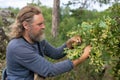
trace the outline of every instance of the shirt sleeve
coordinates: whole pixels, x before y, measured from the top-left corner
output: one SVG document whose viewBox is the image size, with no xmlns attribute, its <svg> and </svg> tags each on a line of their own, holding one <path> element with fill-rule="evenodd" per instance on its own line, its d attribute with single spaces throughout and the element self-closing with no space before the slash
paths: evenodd
<svg viewBox="0 0 120 80">
<path fill-rule="evenodd" d="M 32 50 L 24 46 L 20 46 L 22 47 L 18 47 L 15 49 L 14 50 L 15 56 L 14 54 L 16 61 L 16 62 L 30 70 L 44 77 L 49 77 L 58 75 L 69 71 L 73 68 L 73 65 L 71 61 L 70 60 L 66 60 L 56 63 L 54 63 L 54 64 L 48 61 L 43 57 L 38 54 L 37 54 Z"/>
<path fill-rule="evenodd" d="M 49 57 L 53 59 L 59 59 L 65 56 L 66 54 L 63 53 L 64 49 L 66 46 L 66 44 L 64 44 L 61 46 L 57 48 L 54 47 L 46 41 L 45 41 L 44 54 Z"/>
</svg>

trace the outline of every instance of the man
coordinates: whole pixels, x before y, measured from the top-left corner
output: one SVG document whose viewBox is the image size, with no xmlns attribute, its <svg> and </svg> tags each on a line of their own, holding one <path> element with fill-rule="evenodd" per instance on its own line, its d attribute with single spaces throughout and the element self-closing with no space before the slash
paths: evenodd
<svg viewBox="0 0 120 80">
<path fill-rule="evenodd" d="M 46 56 L 47 56 L 53 59 L 59 59 L 65 56 L 65 54 L 63 54 L 63 51 L 65 47 L 72 48 L 72 43 L 76 42 L 80 42 L 81 40 L 79 36 L 72 37 L 72 38 L 68 40 L 65 44 L 58 48 L 55 48 L 50 45 L 45 39 L 44 41 L 44 31 L 45 27 L 44 22 L 44 18 L 39 8 L 34 6 L 25 6 L 25 7 L 21 9 L 16 18 L 15 22 L 11 27 L 11 32 L 10 34 L 11 40 L 8 45 L 7 48 L 6 58 L 7 60 L 7 80 L 33 80 L 34 78 L 34 73 L 36 73 L 43 78 L 55 76 L 69 71 L 88 58 L 90 50 L 90 46 L 87 46 L 84 51 L 83 55 L 79 58 L 75 60 L 72 61 L 68 59 L 57 63 L 52 63 L 48 61 L 43 57 Z"/>
</svg>

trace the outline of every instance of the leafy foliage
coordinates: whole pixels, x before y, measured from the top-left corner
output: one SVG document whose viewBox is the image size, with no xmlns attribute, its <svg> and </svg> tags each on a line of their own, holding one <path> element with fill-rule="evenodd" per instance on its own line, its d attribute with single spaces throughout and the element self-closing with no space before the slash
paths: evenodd
<svg viewBox="0 0 120 80">
<path fill-rule="evenodd" d="M 89 64 L 95 66 L 95 71 L 99 72 L 103 68 L 105 64 L 111 64 L 113 59 L 117 59 L 117 53 L 119 50 L 118 44 L 120 43 L 119 40 L 120 42 L 120 31 L 117 25 L 115 20 L 110 18 L 111 17 L 104 17 L 103 20 L 99 20 L 92 23 L 88 22 L 84 22 L 80 25 L 78 25 L 77 29 L 76 29 L 73 31 L 68 32 L 67 36 L 71 37 L 75 35 L 80 35 L 82 38 L 82 44 L 79 46 L 73 45 L 74 49 L 70 50 L 72 49 L 65 49 L 65 53 L 67 53 L 67 57 L 72 60 L 78 58 L 83 52 L 83 48 L 84 50 L 85 46 L 90 45 L 92 46 L 92 52 L 91 50 L 90 60 Z"/>
<path fill-rule="evenodd" d="M 91 44 L 92 45 L 92 43 L 97 44 L 96 42 L 99 41 L 99 44 L 98 45 L 94 45 L 96 47 L 96 50 L 100 48 L 100 49 L 103 48 L 102 51 L 105 50 L 106 48 L 103 48 L 104 45 L 103 45 L 104 43 L 105 45 L 108 44 L 108 46 L 107 47 L 112 44 L 113 41 L 113 44 L 116 43 L 113 40 L 119 39 L 120 42 L 119 36 L 120 34 L 120 14 L 119 12 L 119 4 L 116 4 L 114 5 L 107 10 L 102 12 L 97 12 L 97 11 L 89 11 L 85 9 L 82 9 L 82 14 L 81 11 L 79 9 L 73 10 L 70 9 L 70 7 L 69 7 L 61 9 L 61 11 L 62 12 L 60 17 L 62 18 L 60 19 L 59 34 L 56 40 L 53 40 L 51 35 L 52 8 L 46 7 L 45 6 L 40 6 L 41 9 L 42 9 L 42 12 L 45 18 L 45 25 L 46 25 L 46 29 L 45 28 L 46 38 L 51 44 L 55 46 L 59 46 L 62 44 L 67 40 L 68 37 L 66 35 L 67 34 L 67 31 L 69 35 L 68 36 L 72 36 L 76 34 L 80 34 L 82 37 L 84 39 L 85 36 L 85 41 L 83 40 L 83 44 L 80 44 L 80 46 L 74 46 L 76 49 L 75 51 L 77 52 L 78 50 L 80 54 L 80 52 L 83 53 L 81 52 L 83 50 L 81 46 L 83 46 L 84 49 L 84 46 L 86 46 L 86 45 Z M 92 71 L 97 68 L 101 69 L 102 65 L 99 63 L 101 61 L 102 63 L 107 64 L 107 63 L 110 63 L 111 65 L 108 65 L 109 67 L 112 67 L 114 72 L 113 73 L 112 77 L 116 77 L 116 79 L 109 78 L 109 75 L 110 74 L 109 71 L 107 71 L 107 73 L 106 76 L 104 76 L 105 79 L 104 80 L 120 80 L 120 57 L 119 51 L 117 52 L 117 48 L 114 47 L 116 44 L 105 51 L 104 54 L 96 54 L 94 53 L 94 55 L 91 53 L 91 56 L 96 56 L 96 55 L 99 55 L 97 56 L 98 58 L 96 58 L 94 59 L 94 57 L 93 58 L 92 57 L 83 63 L 82 65 L 78 66 L 76 69 L 68 73 L 63 74 L 53 78 L 47 79 L 47 80 L 103 80 L 103 79 L 101 79 L 101 76 L 99 76 L 100 74 Z M 105 39 L 103 39 L 103 44 L 102 45 L 100 45 L 102 43 L 102 40 L 100 44 L 100 39 L 96 41 L 93 39 L 93 40 L 89 40 L 89 38 L 87 37 L 88 35 L 82 36 L 83 33 L 80 32 L 85 25 L 86 27 L 89 26 L 90 28 L 85 31 L 88 31 L 89 32 L 89 29 L 97 29 L 97 31 L 94 32 L 93 33 L 91 32 L 91 34 L 89 34 L 90 35 L 95 33 L 95 35 L 101 34 L 102 35 L 102 33 L 107 34 L 107 37 Z M 106 27 L 100 27 L 100 25 L 104 25 L 104 24 L 108 26 L 107 22 L 106 22 L 106 17 L 104 19 L 100 16 L 109 15 L 111 18 L 107 18 L 109 23 L 109 19 L 111 20 L 110 22 L 111 23 L 110 25 L 109 28 L 111 28 L 110 30 L 112 31 L 110 31 L 113 37 L 110 38 L 108 35 L 110 35 L 110 33 L 109 32 L 106 32 L 107 30 L 106 30 Z M 5 63 L 5 60 L 1 60 L 1 59 L 4 59 L 5 58 L 5 55 L 0 54 L 0 56 L 2 56 L 0 60 L 0 73 L 2 69 L 4 66 L 3 65 L 6 65 L 2 63 Z M 15 18 L 16 15 L 18 13 L 19 9 L 17 8 L 17 9 L 10 7 L 8 9 L 11 10 L 14 14 L 13 18 Z M 9 28 L 2 22 L 2 18 L 0 17 L 0 27 L 4 28 L 2 26 L 4 26 L 6 30 L 6 28 Z M 90 60 L 93 59 L 93 61 L 96 59 L 95 63 L 93 64 L 93 65 L 89 65 L 88 62 L 90 63 L 91 61 L 89 61 Z M 7 46 L 6 40 L 3 41 L 2 39 L 1 43 L 4 43 L 4 46 L 6 47 Z M 109 53 L 110 48 L 111 48 L 111 51 L 113 51 L 114 50 L 115 53 Z M 116 22 L 113 19 L 111 20 L 111 18 L 115 18 L 116 21 L 117 21 L 117 25 Z M 112 41 L 111 44 L 107 43 L 108 41 Z M 96 63 L 100 64 L 100 66 L 96 65 Z M 86 39 L 89 41 L 87 43 L 85 42 L 86 41 Z M 102 32 L 101 29 L 106 31 Z M 101 47 L 98 48 L 98 45 L 100 45 Z M 119 48 L 120 48 L 120 44 L 118 44 Z M 93 36 L 92 38 L 95 38 L 95 36 Z M 81 25 L 77 25 L 77 24 L 81 24 Z M 111 68 L 107 70 L 111 70 Z M 117 32 L 115 31 L 116 28 Z M 92 51 L 95 50 L 94 48 Z M 74 57 L 77 58 L 78 56 Z M 86 22 L 83 22 L 83 21 L 86 21 Z M 91 22 L 88 22 L 88 21 L 91 21 Z M 97 32 L 97 31 L 100 31 L 100 32 Z M 99 36 L 99 38 L 102 38 Z M 72 29 L 74 29 L 73 31 Z M 5 31 L 5 33 L 7 32 Z M 70 33 L 68 31 L 70 31 Z M 0 48 L 1 50 L 2 48 Z M 80 50 L 80 48 L 82 49 Z M 106 54 L 105 52 L 107 52 Z M 84 72 L 85 74 L 83 74 Z M 71 30 L 72 30 L 72 33 Z M 102 61 L 105 60 L 105 61 Z M 92 64 L 93 62 L 91 63 Z M 2 64 L 2 67 L 1 64 Z M 1 73 L 0 76 L 1 76 Z M 5 53 L 5 51 L 4 52 Z"/>
</svg>

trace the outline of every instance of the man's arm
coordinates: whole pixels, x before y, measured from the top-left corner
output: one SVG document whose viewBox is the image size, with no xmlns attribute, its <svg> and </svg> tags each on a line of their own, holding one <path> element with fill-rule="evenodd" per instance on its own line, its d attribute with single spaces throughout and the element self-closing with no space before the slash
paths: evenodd
<svg viewBox="0 0 120 80">
<path fill-rule="evenodd" d="M 55 76 L 69 71 L 73 68 L 73 64 L 70 60 L 66 60 L 56 63 L 52 64 L 54 63 L 51 63 L 48 61 L 43 57 L 36 53 L 30 49 L 24 46 L 20 46 L 22 47 L 17 47 L 16 50 L 15 48 L 13 52 L 16 54 L 14 55 L 17 62 L 18 63 L 23 66 L 32 71 L 44 77 L 46 77 Z"/>
<path fill-rule="evenodd" d="M 20 46 L 22 47 L 17 47 L 11 52 L 15 53 L 14 56 L 15 61 L 21 65 L 34 72 L 44 77 L 49 77 L 59 75 L 61 74 L 69 71 L 75 67 L 79 64 L 86 60 L 89 55 L 90 48 L 89 46 L 85 48 L 83 55 L 78 59 L 72 61 L 70 60 L 66 60 L 59 62 L 52 64 L 54 63 L 51 63 L 48 61 L 43 57 L 33 51 L 25 46 Z"/>
<path fill-rule="evenodd" d="M 44 48 L 43 51 L 44 49 L 45 55 L 46 55 L 51 58 L 54 59 L 59 59 L 65 56 L 67 54 L 63 54 L 64 48 L 67 48 L 65 47 L 72 49 L 72 45 L 74 42 L 76 46 L 78 43 L 81 43 L 81 37 L 78 35 L 75 36 L 69 39 L 68 40 L 65 44 L 58 48 L 56 48 L 49 44 L 47 41 L 43 40 L 42 43 L 44 44 L 42 44 Z"/>
<path fill-rule="evenodd" d="M 44 52 L 45 55 L 53 59 L 59 59 L 65 56 L 66 54 L 63 53 L 64 49 L 66 46 L 66 44 L 64 44 L 61 46 L 57 48 L 54 47 L 45 40 L 42 42 L 42 45 Z"/>
</svg>

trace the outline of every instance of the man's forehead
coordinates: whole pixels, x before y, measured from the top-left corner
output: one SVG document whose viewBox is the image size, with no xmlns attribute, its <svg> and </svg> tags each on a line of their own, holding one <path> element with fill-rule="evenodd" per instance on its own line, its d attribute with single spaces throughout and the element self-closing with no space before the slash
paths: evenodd
<svg viewBox="0 0 120 80">
<path fill-rule="evenodd" d="M 44 22 L 44 18 L 42 14 L 37 14 L 39 15 L 34 15 L 33 18 L 33 22 Z"/>
</svg>

